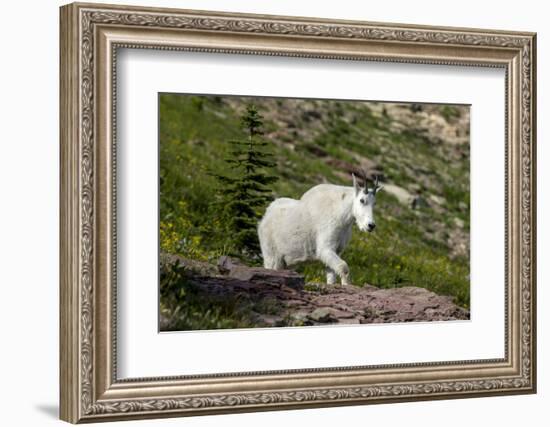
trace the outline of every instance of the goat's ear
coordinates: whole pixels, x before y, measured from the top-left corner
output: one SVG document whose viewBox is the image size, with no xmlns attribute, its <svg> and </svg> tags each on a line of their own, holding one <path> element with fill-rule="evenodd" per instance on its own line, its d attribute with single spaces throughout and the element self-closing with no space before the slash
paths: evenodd
<svg viewBox="0 0 550 427">
<path fill-rule="evenodd" d="M 377 185 L 375 188 L 375 193 L 377 193 L 381 190 L 382 190 L 384 186 L 382 185 Z"/>
<path fill-rule="evenodd" d="M 355 195 L 357 195 L 361 190 L 361 189 L 354 174 L 352 172 L 353 186 L 355 191 Z"/>
</svg>

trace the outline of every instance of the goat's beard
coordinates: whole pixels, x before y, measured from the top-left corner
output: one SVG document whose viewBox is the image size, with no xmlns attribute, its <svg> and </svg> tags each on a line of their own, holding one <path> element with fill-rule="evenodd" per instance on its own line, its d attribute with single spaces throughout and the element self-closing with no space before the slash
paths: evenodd
<svg viewBox="0 0 550 427">
<path fill-rule="evenodd" d="M 356 223 L 358 227 L 361 232 L 371 232 L 373 231 L 368 228 L 368 225 L 363 225 L 356 221 Z"/>
</svg>

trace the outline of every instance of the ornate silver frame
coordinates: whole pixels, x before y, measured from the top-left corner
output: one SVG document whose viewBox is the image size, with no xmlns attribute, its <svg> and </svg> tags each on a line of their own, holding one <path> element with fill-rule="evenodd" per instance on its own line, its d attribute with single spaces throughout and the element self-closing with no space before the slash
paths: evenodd
<svg viewBox="0 0 550 427">
<path fill-rule="evenodd" d="M 74 423 L 82 422 L 375 403 L 509 394 L 532 393 L 536 391 L 535 288 L 536 267 L 535 98 L 535 33 L 447 28 L 274 16 L 236 14 L 90 4 L 73 4 L 61 7 L 61 39 L 60 130 L 61 140 L 60 349 L 61 419 Z M 328 58 L 501 67 L 506 70 L 506 231 L 506 334 L 504 359 L 366 367 L 351 367 L 184 377 L 118 380 L 116 374 L 116 256 L 115 162 L 114 152 L 116 85 L 116 52 L 118 47 Z"/>
</svg>

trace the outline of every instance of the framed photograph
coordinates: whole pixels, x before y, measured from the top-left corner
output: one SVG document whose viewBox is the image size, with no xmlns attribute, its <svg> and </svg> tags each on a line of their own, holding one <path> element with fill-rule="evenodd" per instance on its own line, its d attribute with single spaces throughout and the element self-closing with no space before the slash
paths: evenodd
<svg viewBox="0 0 550 427">
<path fill-rule="evenodd" d="M 60 417 L 71 423 L 529 393 L 536 391 L 536 255 L 535 108 L 536 36 L 532 33 L 374 23 L 75 3 L 61 7 L 61 168 Z"/>
</svg>

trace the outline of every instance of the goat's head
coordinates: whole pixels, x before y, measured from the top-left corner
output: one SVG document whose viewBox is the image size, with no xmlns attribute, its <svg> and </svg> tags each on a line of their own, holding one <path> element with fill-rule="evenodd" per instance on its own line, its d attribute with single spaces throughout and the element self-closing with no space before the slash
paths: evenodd
<svg viewBox="0 0 550 427">
<path fill-rule="evenodd" d="M 361 231 L 365 231 L 372 232 L 375 228 L 374 211 L 374 207 L 376 203 L 376 193 L 382 189 L 382 185 L 379 184 L 378 176 L 375 177 L 374 186 L 371 188 L 368 187 L 366 174 L 363 170 L 361 176 L 362 183 L 359 183 L 358 180 L 354 174 L 352 174 L 353 182 L 353 186 L 355 191 L 352 209 L 352 213 L 355 219 L 357 225 Z"/>
</svg>

